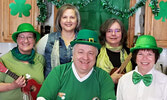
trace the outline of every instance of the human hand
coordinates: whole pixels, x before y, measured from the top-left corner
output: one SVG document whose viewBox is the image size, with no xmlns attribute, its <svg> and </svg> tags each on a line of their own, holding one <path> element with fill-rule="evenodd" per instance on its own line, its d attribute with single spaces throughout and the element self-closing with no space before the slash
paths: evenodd
<svg viewBox="0 0 167 100">
<path fill-rule="evenodd" d="M 117 84 L 118 82 L 118 81 L 123 74 L 119 74 L 120 68 L 118 68 L 112 75 L 111 73 L 111 77 L 114 83 Z"/>
<path fill-rule="evenodd" d="M 11 83 L 11 86 L 14 88 L 12 89 L 23 87 L 27 86 L 26 85 L 26 81 L 24 76 L 20 76 L 19 78 Z"/>
</svg>

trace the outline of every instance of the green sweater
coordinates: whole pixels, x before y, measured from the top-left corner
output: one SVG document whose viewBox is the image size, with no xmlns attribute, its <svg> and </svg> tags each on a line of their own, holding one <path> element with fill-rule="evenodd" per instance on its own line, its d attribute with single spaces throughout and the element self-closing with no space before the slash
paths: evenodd
<svg viewBox="0 0 167 100">
<path fill-rule="evenodd" d="M 35 64 L 26 64 L 20 61 L 14 57 L 13 58 L 12 54 L 10 50 L 8 53 L 4 55 L 0 58 L 0 62 L 4 62 L 3 63 L 6 67 L 7 68 L 11 71 L 19 76 L 23 75 L 28 74 L 30 75 L 32 79 L 36 80 L 37 82 L 42 84 L 42 83 L 44 80 L 43 69 L 44 71 L 44 62 L 45 64 L 44 57 L 41 55 L 36 53 L 35 56 L 34 60 Z M 0 92 L 0 100 L 23 100 L 23 93 L 22 93 L 20 88 L 13 90 L 4 92 Z M 0 83 L 11 83 L 15 80 L 13 78 L 8 75 L 4 73 L 0 72 Z"/>
<path fill-rule="evenodd" d="M 108 73 L 99 68 L 95 67 L 94 68 L 93 72 L 91 74 L 87 79 L 82 82 L 78 81 L 74 74 L 71 66 L 72 64 L 72 62 L 66 64 L 60 65 L 56 67 L 51 71 L 46 79 L 43 84 L 41 88 L 39 94 L 38 92 L 38 97 L 43 97 L 47 100 L 63 100 L 61 99 L 65 98 L 65 100 L 96 100 L 92 98 L 98 98 L 101 100 L 115 100 L 114 84 L 111 78 Z M 65 94 L 64 96 L 60 94 Z"/>
</svg>

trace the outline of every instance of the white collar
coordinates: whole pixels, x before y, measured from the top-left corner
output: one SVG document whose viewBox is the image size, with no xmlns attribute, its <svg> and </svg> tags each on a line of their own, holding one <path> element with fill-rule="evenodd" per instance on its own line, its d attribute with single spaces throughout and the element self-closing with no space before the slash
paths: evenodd
<svg viewBox="0 0 167 100">
<path fill-rule="evenodd" d="M 79 76 L 77 72 L 73 61 L 72 65 L 72 69 L 74 74 L 78 81 L 82 82 L 88 78 L 89 78 L 89 77 L 91 74 L 94 68 L 91 69 L 88 74 L 81 78 Z"/>
<path fill-rule="evenodd" d="M 153 74 L 153 73 L 155 66 L 155 64 L 152 69 L 147 73 L 145 74 Z M 138 70 L 138 66 L 136 66 L 135 71 L 142 75 Z"/>
</svg>

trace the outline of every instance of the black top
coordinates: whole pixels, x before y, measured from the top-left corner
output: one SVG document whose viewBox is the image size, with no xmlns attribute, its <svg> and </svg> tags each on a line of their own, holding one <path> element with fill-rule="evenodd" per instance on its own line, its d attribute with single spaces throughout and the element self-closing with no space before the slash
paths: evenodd
<svg viewBox="0 0 167 100">
<path fill-rule="evenodd" d="M 116 52 L 110 51 L 110 50 L 106 48 L 107 54 L 109 58 L 111 63 L 112 63 L 114 67 L 118 67 L 118 69 L 121 65 L 120 54 L 120 52 Z M 136 63 L 135 62 L 131 60 L 132 64 L 132 69 L 134 69 L 136 65 Z M 126 47 L 123 48 L 126 50 L 127 54 L 131 53 L 130 52 L 130 49 Z"/>
<path fill-rule="evenodd" d="M 107 53 L 108 57 L 109 55 L 110 63 L 111 61 L 114 67 L 118 67 L 118 69 L 121 65 L 120 54 L 120 52 L 115 52 L 111 51 L 108 49 L 106 49 Z"/>
</svg>

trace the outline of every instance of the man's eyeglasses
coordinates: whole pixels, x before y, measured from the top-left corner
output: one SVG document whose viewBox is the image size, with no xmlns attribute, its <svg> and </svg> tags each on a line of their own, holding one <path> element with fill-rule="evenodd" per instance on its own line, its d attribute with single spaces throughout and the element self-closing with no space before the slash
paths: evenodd
<svg viewBox="0 0 167 100">
<path fill-rule="evenodd" d="M 29 37 L 22 36 L 18 36 L 19 39 L 23 40 L 27 39 L 28 40 L 33 40 L 35 38 L 32 36 L 27 36 Z"/>
<path fill-rule="evenodd" d="M 107 32 L 109 32 L 114 33 L 112 32 L 117 33 L 121 33 L 121 29 L 108 29 Z"/>
</svg>

